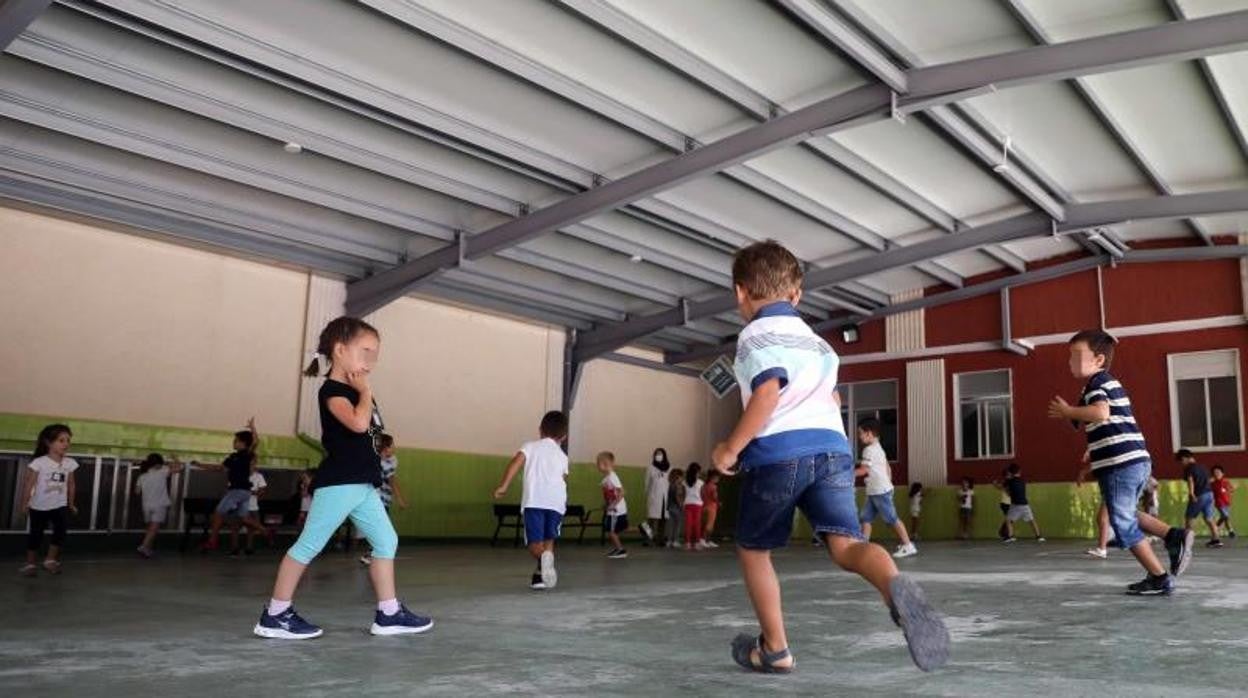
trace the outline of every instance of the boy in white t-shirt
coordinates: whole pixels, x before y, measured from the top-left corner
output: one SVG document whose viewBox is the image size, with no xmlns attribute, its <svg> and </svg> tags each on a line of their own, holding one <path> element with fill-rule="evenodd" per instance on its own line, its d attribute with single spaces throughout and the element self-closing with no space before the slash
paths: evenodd
<svg viewBox="0 0 1248 698">
<path fill-rule="evenodd" d="M 897 515 L 893 499 L 894 489 L 891 479 L 891 470 L 885 453 L 879 442 L 880 422 L 873 417 L 859 421 L 858 438 L 863 447 L 854 475 L 867 477 L 865 483 L 867 499 L 860 516 L 860 522 L 863 535 L 869 540 L 874 519 L 878 516 L 897 533 L 900 544 L 892 555 L 896 558 L 903 558 L 917 554 L 917 547 L 911 542 L 904 524 Z"/>
<path fill-rule="evenodd" d="M 53 534 L 43 566 L 45 570 L 53 574 L 59 574 L 61 570 L 59 556 L 67 531 L 69 514 L 78 512 L 75 505 L 76 489 L 75 472 L 79 466 L 75 460 L 66 456 L 73 435 L 69 427 L 63 424 L 52 424 L 41 430 L 34 453 L 34 458 L 28 465 L 20 507 L 22 514 L 29 513 L 29 528 L 26 563 L 19 572 L 26 576 L 34 576 L 38 569 L 36 561 L 41 548 L 44 531 L 49 524 L 53 527 Z"/>
<path fill-rule="evenodd" d="M 527 548 L 539 564 L 531 579 L 530 588 L 537 590 L 553 589 L 558 581 L 554 563 L 554 542 L 560 536 L 562 517 L 566 510 L 567 490 L 566 481 L 569 471 L 568 457 L 561 447 L 567 436 L 568 422 L 566 415 L 558 411 L 550 411 L 544 415 L 539 428 L 540 439 L 524 444 L 510 461 L 499 485 L 493 492 L 493 498 L 498 499 L 504 496 L 516 474 L 523 468 L 523 478 L 521 506 Z"/>
<path fill-rule="evenodd" d="M 249 478 L 251 493 L 248 505 L 249 516 L 264 526 L 263 519 L 261 515 L 259 502 L 267 490 L 267 480 L 254 463 Z M 248 529 L 247 533 L 245 554 L 250 555 L 254 554 L 254 536 L 256 532 L 252 529 Z M 273 532 L 265 525 L 264 529 L 268 538 L 270 547 L 274 546 Z M 237 536 L 238 527 L 236 524 L 234 536 Z M 235 552 L 238 546 L 235 544 Z"/>
<path fill-rule="evenodd" d="M 607 557 L 613 559 L 627 558 L 627 553 L 618 535 L 628 529 L 627 505 L 621 480 L 614 470 L 615 458 L 613 453 L 605 451 L 597 455 L 596 464 L 600 473 L 604 476 L 601 483 L 605 507 L 603 521 L 603 529 L 610 540 L 612 547 Z"/>
</svg>

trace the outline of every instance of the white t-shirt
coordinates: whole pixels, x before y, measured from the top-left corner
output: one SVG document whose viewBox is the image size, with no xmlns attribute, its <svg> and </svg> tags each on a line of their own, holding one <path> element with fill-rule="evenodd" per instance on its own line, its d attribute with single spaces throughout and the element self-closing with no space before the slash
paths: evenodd
<svg viewBox="0 0 1248 698">
<path fill-rule="evenodd" d="M 703 506 L 702 493 L 702 488 L 704 484 L 704 480 L 697 479 L 694 484 L 686 488 L 686 495 L 684 504 L 687 506 L 692 505 Z"/>
<path fill-rule="evenodd" d="M 616 472 L 612 471 L 603 478 L 601 485 L 604 491 L 604 497 L 608 490 L 619 492 L 623 491 L 622 482 Z M 624 498 L 620 497 L 617 501 L 607 507 L 607 515 L 623 515 L 627 514 L 627 504 Z"/>
<path fill-rule="evenodd" d="M 138 477 L 137 486 L 141 494 L 143 510 L 157 509 L 171 506 L 168 482 L 170 474 L 169 468 L 165 466 L 158 466 L 150 469 Z"/>
<path fill-rule="evenodd" d="M 251 474 L 249 478 L 251 486 L 251 490 L 252 494 L 249 503 L 249 511 L 259 511 L 259 502 L 257 492 L 262 488 L 267 487 L 267 482 L 261 472 L 257 471 Z"/>
<path fill-rule="evenodd" d="M 860 458 L 860 463 L 868 469 L 865 486 L 867 496 L 888 494 L 894 490 L 891 481 L 891 470 L 884 451 L 877 441 L 863 448 Z"/>
<path fill-rule="evenodd" d="M 920 492 L 910 498 L 909 505 L 911 514 L 916 516 L 920 514 L 921 510 L 921 505 L 923 494 L 924 493 Z"/>
<path fill-rule="evenodd" d="M 974 489 L 962 489 L 960 492 L 960 509 L 973 509 L 974 493 Z"/>
<path fill-rule="evenodd" d="M 35 490 L 30 502 L 30 508 L 41 511 L 54 510 L 68 505 L 68 475 L 78 469 L 79 465 L 74 459 L 65 456 L 59 464 L 46 455 L 32 460 L 27 467 L 36 474 Z"/>
<path fill-rule="evenodd" d="M 528 442 L 521 447 L 520 451 L 525 457 L 523 472 L 523 487 L 521 505 L 522 510 L 531 508 L 552 510 L 562 514 L 566 512 L 567 490 L 565 477 L 569 472 L 569 462 L 567 456 L 557 442 L 549 438 L 544 438 L 537 441 Z"/>
</svg>

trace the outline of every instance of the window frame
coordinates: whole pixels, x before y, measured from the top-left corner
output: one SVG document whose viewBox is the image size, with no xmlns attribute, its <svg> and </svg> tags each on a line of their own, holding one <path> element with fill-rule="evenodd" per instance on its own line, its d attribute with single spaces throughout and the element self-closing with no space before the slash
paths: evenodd
<svg viewBox="0 0 1248 698">
<path fill-rule="evenodd" d="M 1167 388 L 1170 410 L 1171 442 L 1175 449 L 1187 448 L 1195 453 L 1211 453 L 1241 451 L 1245 449 L 1243 381 L 1239 348 L 1229 347 L 1228 348 L 1172 353 L 1166 355 L 1167 371 Z M 1212 411 L 1210 407 L 1210 394 L 1208 382 L 1210 378 L 1217 378 L 1226 376 L 1200 376 L 1204 383 L 1205 411 L 1205 434 L 1209 446 L 1188 446 L 1182 444 L 1177 385 L 1175 374 L 1176 359 L 1205 355 L 1232 353 L 1237 400 L 1239 440 L 1238 444 L 1228 445 L 1213 445 Z"/>
<path fill-rule="evenodd" d="M 857 460 L 860 456 L 860 446 L 857 441 L 857 422 L 856 413 L 861 409 L 891 409 L 897 412 L 898 416 L 896 453 L 890 453 L 885 449 L 889 464 L 896 464 L 900 462 L 901 421 L 900 416 L 900 380 L 896 378 L 882 378 L 837 384 L 838 395 L 840 389 L 844 388 L 848 396 L 848 402 L 842 403 L 840 407 L 842 415 L 842 425 L 845 429 L 847 438 L 850 442 L 851 452 Z M 894 399 L 892 407 L 859 408 L 854 403 L 854 386 L 878 383 L 892 383 Z"/>
<path fill-rule="evenodd" d="M 1015 458 L 1017 421 L 1014 409 L 1013 384 L 1013 372 L 1011 368 L 996 368 L 956 373 L 952 373 L 952 419 L 954 426 L 955 460 L 964 461 L 984 461 L 1007 460 Z M 963 376 L 975 375 L 1006 372 L 1008 386 L 1007 390 L 1009 425 L 1009 448 L 1007 453 L 970 456 L 963 454 L 961 409 L 962 399 L 959 379 Z M 988 437 L 990 430 L 985 428 L 981 433 L 981 446 Z"/>
</svg>

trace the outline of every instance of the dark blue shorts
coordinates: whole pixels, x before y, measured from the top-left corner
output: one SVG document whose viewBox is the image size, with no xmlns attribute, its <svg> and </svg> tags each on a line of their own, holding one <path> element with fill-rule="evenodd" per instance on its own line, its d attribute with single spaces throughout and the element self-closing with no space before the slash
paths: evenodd
<svg viewBox="0 0 1248 698">
<path fill-rule="evenodd" d="M 556 539 L 560 537 L 563 515 L 553 510 L 536 508 L 526 508 L 523 513 L 526 544 L 532 544 Z"/>
<path fill-rule="evenodd" d="M 796 509 L 801 509 L 817 534 L 827 534 L 862 539 L 854 491 L 853 458 L 848 453 L 830 453 L 805 457 L 789 461 L 752 467 L 742 473 L 740 504 L 736 533 L 738 546 L 748 549 L 771 549 L 785 547 L 791 536 Z"/>
<path fill-rule="evenodd" d="M 603 519 L 603 530 L 608 533 L 614 533 L 618 534 L 627 531 L 629 527 L 629 523 L 627 514 L 606 514 Z"/>
</svg>

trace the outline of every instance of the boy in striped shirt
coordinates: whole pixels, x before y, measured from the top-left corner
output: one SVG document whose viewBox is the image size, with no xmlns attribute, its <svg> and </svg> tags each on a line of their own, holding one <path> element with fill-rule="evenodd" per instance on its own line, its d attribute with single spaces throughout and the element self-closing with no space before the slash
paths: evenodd
<svg viewBox="0 0 1248 698">
<path fill-rule="evenodd" d="M 1088 442 L 1086 457 L 1098 483 L 1118 546 L 1130 550 L 1147 572 L 1145 580 L 1127 586 L 1127 593 L 1134 595 L 1148 594 L 1169 595 L 1175 588 L 1174 579 L 1183 573 L 1190 562 L 1194 537 L 1193 532 L 1173 528 L 1151 515 L 1137 511 L 1137 505 L 1151 476 L 1151 461 L 1144 439 L 1132 412 L 1130 400 L 1124 388 L 1108 371 L 1113 359 L 1116 340 L 1102 330 L 1084 330 L 1070 339 L 1070 369 L 1074 377 L 1087 381 L 1079 406 L 1072 406 L 1058 395 L 1049 404 L 1049 417 L 1073 421 L 1076 427 L 1083 426 Z M 1160 563 L 1146 539 L 1145 533 L 1163 537 L 1170 557 L 1168 570 Z"/>
<path fill-rule="evenodd" d="M 733 260 L 733 280 L 739 312 L 748 325 L 739 333 L 734 371 L 741 389 L 744 412 L 730 435 L 712 453 L 713 466 L 724 476 L 741 474 L 741 495 L 737 521 L 737 552 L 745 583 L 762 631 L 757 637 L 742 633 L 732 643 L 733 660 L 748 670 L 784 674 L 794 670 L 782 616 L 780 584 L 772 564 L 771 550 L 786 546 L 792 534 L 795 509 L 801 509 L 833 560 L 843 568 L 861 576 L 878 590 L 894 621 L 902 630 L 913 659 L 920 669 L 931 670 L 946 663 L 949 653 L 949 633 L 915 581 L 900 575 L 887 550 L 865 541 L 859 526 L 854 490 L 854 464 L 835 395 L 839 358 L 828 344 L 809 327 L 796 310 L 802 294 L 802 270 L 796 258 L 779 243 L 769 240 L 741 249 Z"/>
</svg>

